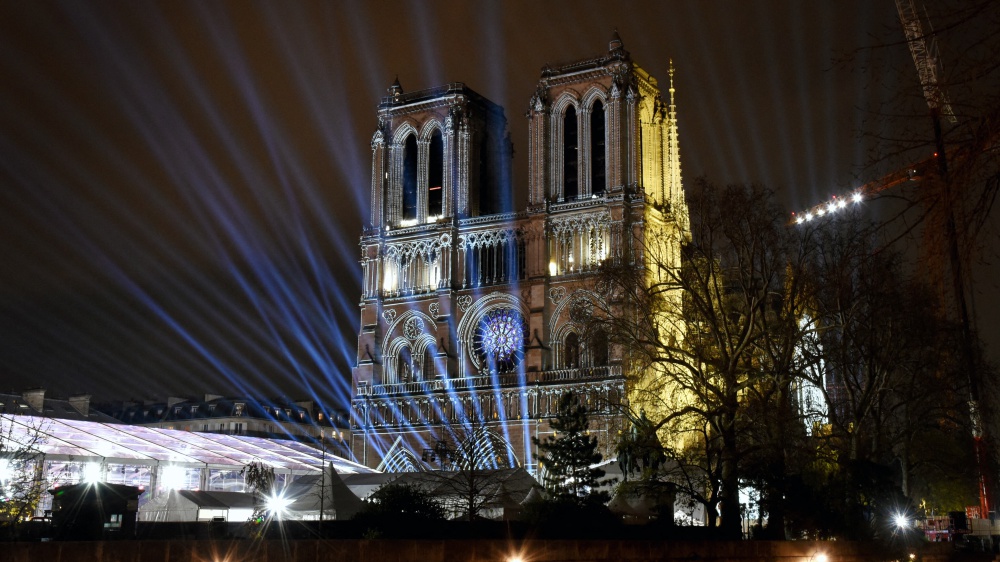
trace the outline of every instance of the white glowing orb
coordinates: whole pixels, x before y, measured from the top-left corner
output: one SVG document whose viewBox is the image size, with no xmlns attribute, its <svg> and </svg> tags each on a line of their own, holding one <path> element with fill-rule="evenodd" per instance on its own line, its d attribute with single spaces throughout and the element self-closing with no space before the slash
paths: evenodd
<svg viewBox="0 0 1000 562">
<path fill-rule="evenodd" d="M 909 521 L 905 516 L 901 514 L 894 515 L 894 521 L 896 526 L 901 529 L 909 526 Z"/>
<path fill-rule="evenodd" d="M 101 467 L 99 463 L 93 462 L 89 462 L 84 465 L 83 474 L 83 481 L 86 483 L 97 483 L 101 481 Z"/>
<path fill-rule="evenodd" d="M 853 203 L 859 203 L 861 202 L 863 197 L 861 193 L 855 193 L 852 198 Z"/>
<path fill-rule="evenodd" d="M 268 497 L 266 506 L 267 510 L 271 515 L 280 519 L 292 502 L 292 500 L 280 494 Z"/>
<path fill-rule="evenodd" d="M 170 489 L 183 489 L 185 482 L 185 473 L 183 468 L 178 466 L 167 466 L 162 468 L 160 476 L 161 485 L 165 488 Z"/>
</svg>

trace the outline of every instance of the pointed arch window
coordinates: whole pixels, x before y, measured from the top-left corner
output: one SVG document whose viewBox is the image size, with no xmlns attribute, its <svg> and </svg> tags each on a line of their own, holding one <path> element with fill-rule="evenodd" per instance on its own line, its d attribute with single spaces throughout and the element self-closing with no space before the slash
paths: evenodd
<svg viewBox="0 0 1000 562">
<path fill-rule="evenodd" d="M 425 348 L 422 361 L 422 375 L 421 380 L 433 380 L 437 375 L 435 361 L 437 354 L 437 350 L 435 344 L 430 344 Z"/>
<path fill-rule="evenodd" d="M 566 111 L 563 122 L 564 139 L 563 146 L 563 195 L 565 200 L 571 200 L 576 198 L 578 194 L 578 131 L 576 110 L 573 106 L 569 106 Z"/>
<path fill-rule="evenodd" d="M 606 333 L 601 329 L 597 329 L 591 334 L 589 343 L 591 366 L 595 367 L 606 366 L 609 364 L 609 339 Z"/>
<path fill-rule="evenodd" d="M 576 368 L 580 366 L 580 343 L 579 336 L 575 333 L 571 333 L 565 338 L 564 351 L 564 364 L 565 368 Z"/>
<path fill-rule="evenodd" d="M 431 138 L 429 149 L 428 190 L 428 219 L 430 220 L 443 215 L 443 199 L 444 155 L 443 140 L 440 130 L 435 130 Z"/>
<path fill-rule="evenodd" d="M 403 166 L 402 220 L 415 220 L 417 217 L 417 145 L 415 135 L 409 135 L 404 143 Z"/>
<path fill-rule="evenodd" d="M 606 190 L 606 152 L 605 111 L 602 102 L 598 100 L 594 103 L 590 118 L 590 125 L 591 133 L 590 144 L 591 166 L 591 189 L 593 194 L 603 194 Z"/>
<path fill-rule="evenodd" d="M 413 361 L 411 351 L 409 347 L 403 347 L 399 352 L 398 356 L 396 374 L 396 382 L 404 383 L 413 380 Z"/>
</svg>

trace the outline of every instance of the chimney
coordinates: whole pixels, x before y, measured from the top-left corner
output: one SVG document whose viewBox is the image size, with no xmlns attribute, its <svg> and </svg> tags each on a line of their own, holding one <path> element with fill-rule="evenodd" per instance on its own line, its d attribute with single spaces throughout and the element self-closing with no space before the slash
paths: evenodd
<svg viewBox="0 0 1000 562">
<path fill-rule="evenodd" d="M 85 418 L 89 417 L 89 406 L 91 395 L 87 394 L 71 395 L 68 400 L 71 407 L 81 414 Z"/>
<path fill-rule="evenodd" d="M 40 414 L 44 413 L 44 400 L 46 391 L 44 388 L 28 389 L 22 393 L 22 398 L 29 406 Z"/>
</svg>

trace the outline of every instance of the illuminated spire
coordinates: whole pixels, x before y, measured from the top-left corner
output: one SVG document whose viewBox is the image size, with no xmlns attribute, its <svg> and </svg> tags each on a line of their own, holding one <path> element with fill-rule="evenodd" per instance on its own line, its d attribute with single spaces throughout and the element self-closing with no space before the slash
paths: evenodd
<svg viewBox="0 0 1000 562">
<path fill-rule="evenodd" d="M 676 217 L 682 217 L 684 231 L 687 230 L 687 210 L 682 187 L 678 131 L 675 98 L 674 77 L 675 69 L 671 58 L 669 65 L 669 95 L 668 118 L 665 125 L 667 130 L 666 176 L 664 185 L 666 193 L 662 197 L 663 201 L 668 202 Z"/>
</svg>

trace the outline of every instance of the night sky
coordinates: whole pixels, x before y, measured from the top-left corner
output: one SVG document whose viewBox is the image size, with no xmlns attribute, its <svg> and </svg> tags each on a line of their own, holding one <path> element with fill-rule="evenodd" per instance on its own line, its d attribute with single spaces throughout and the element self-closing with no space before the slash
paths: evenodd
<svg viewBox="0 0 1000 562">
<path fill-rule="evenodd" d="M 96 399 L 147 399 L 210 393 L 346 400 L 356 340 L 360 277 L 358 239 L 366 215 L 376 105 L 396 76 L 406 92 L 459 81 L 505 107 L 515 151 L 514 174 L 518 206 L 526 199 L 527 105 L 542 66 L 601 55 L 616 27 L 627 51 L 666 88 L 669 58 L 675 61 L 683 175 L 688 183 L 701 174 L 718 182 L 762 182 L 775 189 L 790 212 L 820 202 L 877 175 L 871 158 L 884 149 L 869 133 L 879 108 L 898 102 L 922 110 L 917 80 L 892 1 L 780 2 L 554 2 L 541 0 L 493 2 L 68 2 L 0 1 L 0 392 L 43 386 L 54 396 L 88 392 Z"/>
</svg>

